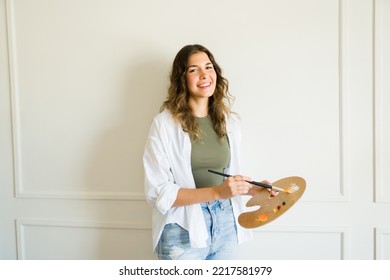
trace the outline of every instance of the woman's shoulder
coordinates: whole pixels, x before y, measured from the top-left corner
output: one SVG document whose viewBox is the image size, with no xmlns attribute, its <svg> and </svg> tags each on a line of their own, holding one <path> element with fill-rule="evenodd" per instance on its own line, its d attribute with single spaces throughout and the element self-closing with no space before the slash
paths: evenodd
<svg viewBox="0 0 390 280">
<path fill-rule="evenodd" d="M 240 116 L 236 113 L 231 113 L 227 115 L 227 128 L 232 130 L 237 129 L 241 126 L 241 120 Z"/>
<path fill-rule="evenodd" d="M 153 121 L 157 126 L 161 128 L 166 127 L 174 127 L 177 125 L 173 117 L 173 116 L 169 110 L 166 109 L 156 115 L 153 120 Z"/>
<path fill-rule="evenodd" d="M 162 122 L 173 121 L 173 117 L 169 110 L 166 109 L 162 111 L 156 115 L 155 114 L 154 120 L 158 122 Z"/>
</svg>

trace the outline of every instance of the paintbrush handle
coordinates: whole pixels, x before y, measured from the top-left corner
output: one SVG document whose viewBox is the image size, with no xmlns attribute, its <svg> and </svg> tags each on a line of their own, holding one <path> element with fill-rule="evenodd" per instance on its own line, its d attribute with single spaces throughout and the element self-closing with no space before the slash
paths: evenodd
<svg viewBox="0 0 390 280">
<path fill-rule="evenodd" d="M 207 171 L 218 175 L 220 175 L 226 177 L 232 177 L 232 175 L 227 174 L 220 172 L 208 169 L 210 170 Z"/>
<path fill-rule="evenodd" d="M 272 189 L 273 187 L 273 186 L 259 182 L 253 181 L 245 181 L 254 185 L 260 186 L 266 188 Z M 208 170 L 209 172 L 219 175 L 226 177 L 232 177 L 232 175 L 227 174 L 212 170 Z"/>
</svg>

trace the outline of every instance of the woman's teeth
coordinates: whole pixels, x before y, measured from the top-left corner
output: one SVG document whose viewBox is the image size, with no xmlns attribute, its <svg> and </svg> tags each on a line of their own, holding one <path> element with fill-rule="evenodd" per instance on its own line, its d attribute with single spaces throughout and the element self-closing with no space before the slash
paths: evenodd
<svg viewBox="0 0 390 280">
<path fill-rule="evenodd" d="M 200 84 L 199 87 L 204 88 L 202 87 L 207 87 L 211 85 L 211 83 L 207 83 L 203 84 Z"/>
</svg>

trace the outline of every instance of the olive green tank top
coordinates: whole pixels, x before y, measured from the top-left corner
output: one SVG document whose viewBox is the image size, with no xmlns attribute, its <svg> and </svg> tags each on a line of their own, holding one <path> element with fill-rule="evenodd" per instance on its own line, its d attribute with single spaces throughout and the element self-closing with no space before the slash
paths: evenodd
<svg viewBox="0 0 390 280">
<path fill-rule="evenodd" d="M 210 116 L 202 118 L 196 118 L 201 132 L 201 139 L 197 142 L 191 141 L 192 145 L 191 158 L 192 171 L 195 181 L 196 187 L 198 188 L 214 186 L 221 184 L 223 182 L 224 178 L 207 171 L 211 169 L 221 172 L 228 166 L 230 159 L 230 150 L 228 140 L 226 136 L 221 143 L 218 139 L 218 136 L 214 130 Z"/>
</svg>

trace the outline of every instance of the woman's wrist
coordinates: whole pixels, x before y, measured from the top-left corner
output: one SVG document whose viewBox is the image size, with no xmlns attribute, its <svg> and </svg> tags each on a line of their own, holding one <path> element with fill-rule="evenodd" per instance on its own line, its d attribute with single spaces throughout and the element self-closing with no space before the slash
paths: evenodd
<svg viewBox="0 0 390 280">
<path fill-rule="evenodd" d="M 213 196 L 214 196 L 214 200 L 219 200 L 223 199 L 222 194 L 222 185 L 217 185 L 219 186 L 216 186 L 212 188 L 214 193 Z"/>
</svg>

